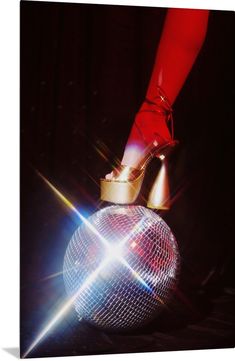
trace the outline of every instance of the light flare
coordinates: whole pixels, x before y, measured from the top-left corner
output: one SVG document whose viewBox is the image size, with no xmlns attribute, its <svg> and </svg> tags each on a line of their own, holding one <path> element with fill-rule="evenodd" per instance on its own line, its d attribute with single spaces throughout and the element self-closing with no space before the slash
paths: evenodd
<svg viewBox="0 0 235 361">
<path fill-rule="evenodd" d="M 44 181 L 53 191 L 62 202 L 79 217 L 82 222 L 99 238 L 105 246 L 109 246 L 109 244 L 107 241 L 96 229 L 77 209 L 58 189 L 50 182 L 39 172 L 37 172 L 38 174 Z"/>
<path fill-rule="evenodd" d="M 59 271 L 50 275 L 46 276 L 39 280 L 39 282 L 43 282 L 48 280 L 59 276 L 63 274 L 63 271 Z"/>
<path fill-rule="evenodd" d="M 99 146 L 94 146 L 94 148 L 96 151 L 101 157 L 102 158 L 106 161 L 108 162 L 108 160 L 109 160 L 107 155 L 106 155 L 104 151 L 103 151 L 99 148 L 97 147 Z"/>
<path fill-rule="evenodd" d="M 139 274 L 139 273 L 136 272 L 123 257 L 122 259 L 121 257 L 120 262 L 128 268 L 131 272 L 134 277 L 145 287 L 148 291 L 153 292 L 152 288 L 147 284 Z"/>
<path fill-rule="evenodd" d="M 23 358 L 25 358 L 39 343 L 63 316 L 68 312 L 70 308 L 73 304 L 76 299 L 86 288 L 90 286 L 90 285 L 96 278 L 101 270 L 107 265 L 108 261 L 105 259 L 87 278 L 82 285 L 65 303 L 57 312 L 55 315 L 46 326 L 38 335 L 36 338 L 27 350 L 23 355 Z"/>
<path fill-rule="evenodd" d="M 63 271 L 59 271 L 57 272 L 44 277 L 43 278 L 38 281 L 41 282 L 57 277 L 60 276 L 65 272 Z M 74 267 L 70 267 L 72 268 L 69 268 L 65 271 L 68 272 L 74 269 Z"/>
<path fill-rule="evenodd" d="M 133 237 L 136 237 L 142 230 L 142 225 L 145 219 L 144 216 L 139 222 L 135 224 L 135 225 L 132 229 L 130 233 L 120 241 L 120 243 L 122 246 L 126 243 Z"/>
<path fill-rule="evenodd" d="M 107 255 L 105 259 L 101 263 L 87 278 L 80 287 L 64 304 L 57 312 L 54 317 L 50 320 L 43 330 L 40 332 L 36 338 L 23 355 L 23 359 L 32 351 L 56 324 L 69 310 L 73 304 L 76 299 L 86 288 L 90 286 L 92 282 L 96 279 L 101 270 L 102 270 L 112 261 L 116 260 L 120 261 L 123 265 L 127 267 L 131 273 L 148 291 L 153 292 L 152 288 L 146 283 L 143 279 L 129 264 L 122 256 L 122 249 L 124 245 L 133 235 L 137 233 L 141 230 L 141 226 L 142 220 L 134 227 L 128 236 L 121 240 L 119 244 L 114 246 L 109 243 L 96 229 L 75 207 L 60 191 L 39 172 L 37 171 L 38 174 L 63 203 L 77 215 L 80 219 L 101 241 L 105 246 L 107 250 Z"/>
</svg>

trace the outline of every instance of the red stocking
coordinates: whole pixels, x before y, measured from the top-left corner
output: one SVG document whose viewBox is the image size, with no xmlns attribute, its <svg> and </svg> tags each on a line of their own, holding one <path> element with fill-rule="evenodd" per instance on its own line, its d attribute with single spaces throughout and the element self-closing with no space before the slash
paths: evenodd
<svg viewBox="0 0 235 361">
<path fill-rule="evenodd" d="M 146 146 L 155 140 L 161 143 L 171 139 L 173 135 L 170 132 L 167 125 L 167 121 L 171 116 L 171 106 L 174 102 L 184 83 L 196 59 L 205 38 L 207 27 L 209 11 L 207 10 L 169 9 L 166 18 L 158 49 L 152 74 L 148 88 L 146 98 L 137 114 L 129 136 L 122 161 L 123 164 L 135 167 L 141 157 Z"/>
</svg>

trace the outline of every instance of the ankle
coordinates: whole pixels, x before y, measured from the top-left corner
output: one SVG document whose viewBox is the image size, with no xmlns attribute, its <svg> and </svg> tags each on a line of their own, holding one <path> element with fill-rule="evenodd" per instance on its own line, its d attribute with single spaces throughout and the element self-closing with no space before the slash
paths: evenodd
<svg viewBox="0 0 235 361">
<path fill-rule="evenodd" d="M 141 135 L 142 140 L 147 146 L 151 143 L 156 140 L 161 143 L 167 141 L 171 140 L 172 138 L 168 125 L 169 115 L 165 113 L 162 109 L 155 105 L 155 104 L 144 101 L 139 111 L 136 115 L 134 123 L 134 127 L 136 127 Z"/>
<path fill-rule="evenodd" d="M 143 156 L 148 146 L 154 142 L 156 142 L 160 145 L 173 139 L 173 126 L 171 130 L 172 135 L 167 124 L 170 119 L 172 124 L 172 108 L 167 98 L 159 86 L 156 90 L 156 96 L 145 99 L 136 115 L 125 149 L 122 161 L 122 164 L 135 167 Z"/>
<path fill-rule="evenodd" d="M 154 94 L 147 94 L 147 96 L 142 104 L 138 113 L 147 112 L 152 113 L 152 115 L 155 120 L 155 124 L 153 124 L 153 129 L 155 132 L 155 136 L 159 136 L 163 138 L 163 140 L 170 140 L 174 138 L 173 120 L 172 113 L 173 112 L 171 104 L 168 98 L 164 92 L 161 87 L 157 86 L 155 90 L 156 90 Z M 170 126 L 170 131 L 168 127 L 168 126 Z"/>
</svg>

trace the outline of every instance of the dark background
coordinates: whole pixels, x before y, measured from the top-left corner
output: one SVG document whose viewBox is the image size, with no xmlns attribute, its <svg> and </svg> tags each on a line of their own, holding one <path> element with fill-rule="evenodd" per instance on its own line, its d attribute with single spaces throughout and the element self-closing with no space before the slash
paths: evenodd
<svg viewBox="0 0 235 361">
<path fill-rule="evenodd" d="M 58 300 L 64 297 L 63 281 L 61 276 L 45 279 L 48 275 L 61 271 L 64 253 L 70 238 L 79 222 L 55 197 L 35 172 L 36 168 L 72 200 L 85 214 L 89 214 L 106 205 L 99 202 L 99 179 L 107 173 L 116 157 L 120 158 L 135 114 L 144 98 L 167 9 L 123 6 L 70 4 L 22 1 L 20 37 L 21 43 L 20 63 L 21 83 L 21 257 L 21 344 L 23 353 L 46 321 Z M 234 194 L 234 13 L 227 11 L 211 11 L 206 41 L 194 66 L 174 106 L 175 133 L 181 144 L 171 158 L 170 169 L 172 195 L 175 201 L 170 212 L 162 215 L 176 236 L 181 253 L 182 267 L 179 287 L 182 293 L 174 302 L 171 315 L 164 311 L 153 324 L 130 335 L 108 335 L 85 324 L 77 326 L 73 313 L 33 352 L 31 356 L 46 356 L 207 348 L 233 347 L 234 344 Z M 159 166 L 155 159 L 143 187 L 144 197 Z M 141 196 L 136 203 L 145 205 Z"/>
</svg>

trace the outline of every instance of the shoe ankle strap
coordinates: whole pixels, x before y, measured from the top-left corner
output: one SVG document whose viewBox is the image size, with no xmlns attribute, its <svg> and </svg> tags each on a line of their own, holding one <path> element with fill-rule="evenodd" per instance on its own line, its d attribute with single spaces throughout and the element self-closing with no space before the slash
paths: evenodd
<svg viewBox="0 0 235 361">
<path fill-rule="evenodd" d="M 170 102 L 168 98 L 165 93 L 161 87 L 157 86 L 157 95 L 152 98 L 152 100 L 146 97 L 145 100 L 146 103 L 151 104 L 156 106 L 156 112 L 157 112 L 162 115 L 166 116 L 166 121 L 170 123 L 170 126 L 172 139 L 174 139 L 174 129 L 173 114 L 173 110 Z"/>
</svg>

